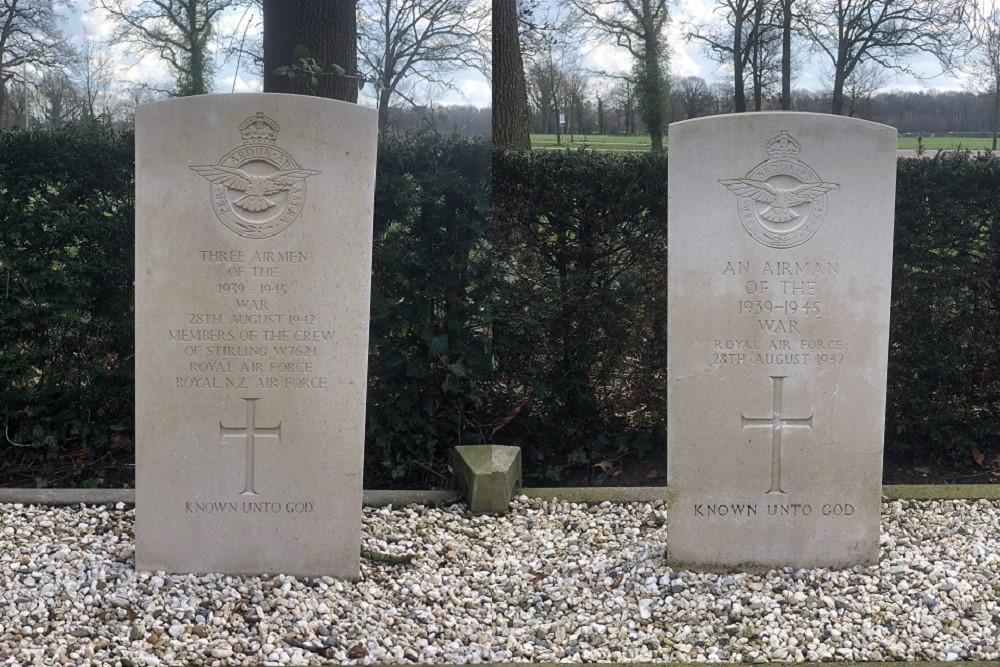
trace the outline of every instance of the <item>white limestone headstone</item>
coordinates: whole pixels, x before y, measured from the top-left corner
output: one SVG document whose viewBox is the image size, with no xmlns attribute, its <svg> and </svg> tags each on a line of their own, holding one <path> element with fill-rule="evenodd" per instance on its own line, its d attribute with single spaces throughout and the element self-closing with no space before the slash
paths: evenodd
<svg viewBox="0 0 1000 667">
<path fill-rule="evenodd" d="M 724 567 L 759 566 L 840 567 L 877 561 L 878 549 L 896 164 L 896 130 L 874 123 L 827 115 L 776 112 L 720 116 L 677 123 L 669 131 L 668 479 L 669 495 L 668 561 L 677 566 Z"/>
<path fill-rule="evenodd" d="M 326 99 L 272 94 L 194 96 L 141 106 L 136 113 L 136 568 L 181 573 L 278 573 L 358 578 L 359 570 L 373 201 L 377 121 L 374 110 Z"/>
</svg>

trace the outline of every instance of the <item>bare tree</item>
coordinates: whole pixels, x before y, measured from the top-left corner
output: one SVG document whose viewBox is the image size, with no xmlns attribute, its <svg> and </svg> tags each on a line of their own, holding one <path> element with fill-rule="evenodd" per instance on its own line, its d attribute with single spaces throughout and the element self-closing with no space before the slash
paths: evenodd
<svg viewBox="0 0 1000 667">
<path fill-rule="evenodd" d="M 77 58 L 72 67 L 81 99 L 82 113 L 83 120 L 93 121 L 102 113 L 110 113 L 110 103 L 109 99 L 113 78 L 113 61 L 106 49 L 90 35 L 84 34 L 77 52 Z"/>
<path fill-rule="evenodd" d="M 619 76 L 610 91 L 610 98 L 619 120 L 617 124 L 620 132 L 624 134 L 631 135 L 636 133 L 636 113 L 637 115 L 634 80 L 626 76 Z"/>
<path fill-rule="evenodd" d="M 734 113 L 734 102 L 735 96 L 733 86 L 729 83 L 717 82 L 710 85 L 710 90 L 714 104 L 713 114 L 721 114 Z"/>
<path fill-rule="evenodd" d="M 37 87 L 37 95 L 41 120 L 47 127 L 56 127 L 79 120 L 83 104 L 82 96 L 67 74 L 60 70 L 48 70 L 43 76 Z"/>
<path fill-rule="evenodd" d="M 987 5 L 984 1 L 977 9 L 972 25 L 973 44 L 974 50 L 966 66 L 971 81 L 977 83 L 975 87 L 987 93 L 991 101 L 990 128 L 992 139 L 992 149 L 996 151 L 998 144 L 998 117 L 1000 117 L 1000 9 L 994 2 Z"/>
<path fill-rule="evenodd" d="M 845 84 L 844 93 L 847 115 L 851 117 L 858 117 L 871 119 L 873 108 L 872 99 L 875 92 L 886 84 L 886 70 L 873 62 L 866 62 L 856 68 Z"/>
<path fill-rule="evenodd" d="M 577 67 L 566 76 L 565 95 L 563 107 L 566 111 L 567 126 L 566 131 L 571 134 L 571 141 L 573 141 L 572 135 L 578 133 L 587 134 L 590 126 L 589 107 L 587 99 L 589 80 Z"/>
<path fill-rule="evenodd" d="M 566 78 L 563 59 L 565 55 L 554 42 L 547 42 L 545 50 L 536 51 L 528 67 L 527 82 L 529 92 L 540 123 L 538 128 L 545 133 L 555 132 L 557 145 L 561 143 L 562 128 L 559 114 L 564 113 L 562 103 L 565 97 Z"/>
<path fill-rule="evenodd" d="M 31 116 L 31 109 L 34 104 L 34 92 L 23 77 L 19 77 L 8 82 L 9 89 L 6 98 L 5 122 L 8 127 L 15 127 L 28 128 Z"/>
<path fill-rule="evenodd" d="M 470 3 L 465 0 L 360 0 L 358 26 L 361 60 L 369 78 L 376 82 L 380 129 L 388 120 L 390 106 L 397 96 L 416 106 L 416 102 L 404 87 L 404 83 L 417 81 L 451 87 L 450 74 L 462 68 L 473 68 L 490 77 L 490 7 L 480 0 Z"/>
<path fill-rule="evenodd" d="M 122 123 L 127 127 L 134 127 L 135 121 L 135 108 L 140 105 L 150 103 L 162 99 L 166 94 L 162 91 L 154 90 L 144 86 L 130 86 L 124 91 L 124 101 L 122 102 L 120 110 Z"/>
<path fill-rule="evenodd" d="M 530 150 L 530 140 L 525 76 L 519 34 L 517 0 L 492 0 L 492 23 L 493 45 L 492 63 L 493 129 L 492 134 L 494 147 Z"/>
<path fill-rule="evenodd" d="M 234 64 L 234 89 L 236 77 L 242 73 L 262 80 L 264 72 L 263 19 L 263 0 L 235 0 L 234 5 L 242 8 L 242 13 L 227 33 L 220 37 L 226 42 L 222 50 L 226 64 Z M 353 40 L 356 42 L 356 33 Z"/>
<path fill-rule="evenodd" d="M 667 52 L 664 42 L 664 34 L 669 18 L 667 0 L 569 0 L 571 5 L 580 13 L 588 25 L 609 43 L 624 48 L 633 56 L 638 106 L 642 119 L 651 138 L 651 151 L 663 152 L 663 133 L 666 129 L 669 112 L 667 70 Z"/>
<path fill-rule="evenodd" d="M 23 73 L 28 66 L 48 67 L 57 65 L 66 55 L 63 39 L 59 27 L 61 21 L 56 8 L 69 6 L 65 0 L 0 0 L 0 118 L 7 109 L 7 83 L 23 78 Z"/>
<path fill-rule="evenodd" d="M 125 0 L 94 0 L 97 7 L 113 21 L 115 27 L 113 38 L 132 45 L 137 54 L 156 54 L 165 61 L 174 78 L 173 94 L 179 96 L 203 94 L 210 92 L 213 66 L 209 43 L 217 17 L 233 5 L 235 0 L 141 0 L 136 3 Z"/>
<path fill-rule="evenodd" d="M 764 0 L 716 0 L 715 12 L 720 18 L 708 24 L 692 26 L 686 35 L 686 39 L 702 43 L 708 56 L 721 64 L 730 66 L 732 70 L 735 95 L 734 103 L 736 112 L 747 111 L 746 81 L 751 78 L 755 110 L 761 110 L 762 90 L 766 75 L 762 68 L 773 65 L 773 55 L 780 34 L 769 10 L 769 3 Z"/>
<path fill-rule="evenodd" d="M 690 119 L 712 114 L 715 107 L 715 100 L 707 84 L 703 78 L 695 76 L 675 78 L 671 86 L 671 98 L 674 103 L 673 117 L 677 119 Z"/>
<path fill-rule="evenodd" d="M 968 42 L 966 23 L 969 0 L 813 0 L 801 18 L 806 33 L 816 49 L 826 57 L 833 69 L 833 92 L 831 110 L 833 114 L 844 114 L 844 85 L 859 66 L 867 61 L 885 68 L 917 74 L 907 66 L 908 58 L 920 52 L 933 54 L 946 70 L 953 66 L 957 55 Z"/>
</svg>

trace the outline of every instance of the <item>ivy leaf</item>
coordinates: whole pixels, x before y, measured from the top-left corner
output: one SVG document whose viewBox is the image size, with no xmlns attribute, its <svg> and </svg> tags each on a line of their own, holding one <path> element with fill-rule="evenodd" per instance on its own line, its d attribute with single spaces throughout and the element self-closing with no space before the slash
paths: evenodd
<svg viewBox="0 0 1000 667">
<path fill-rule="evenodd" d="M 310 53 L 308 48 L 305 45 L 299 44 L 294 47 L 293 51 L 293 55 L 294 59 L 299 60 L 305 60 L 310 57 Z"/>
<path fill-rule="evenodd" d="M 439 335 L 432 338 L 429 345 L 429 353 L 433 356 L 439 356 L 447 352 L 449 345 L 449 340 L 447 335 Z"/>
</svg>

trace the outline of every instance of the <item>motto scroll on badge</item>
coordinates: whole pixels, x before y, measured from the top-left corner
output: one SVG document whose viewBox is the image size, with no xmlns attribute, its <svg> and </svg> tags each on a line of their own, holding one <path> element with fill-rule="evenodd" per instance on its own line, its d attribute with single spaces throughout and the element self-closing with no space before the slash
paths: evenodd
<svg viewBox="0 0 1000 667">
<path fill-rule="evenodd" d="M 802 147 L 785 129 L 766 143 L 768 159 L 751 169 L 744 178 L 718 180 L 721 184 L 737 195 L 740 219 L 745 230 L 753 239 L 766 246 L 774 248 L 789 248 L 805 243 L 818 231 L 826 215 L 827 192 L 840 188 L 839 184 L 822 181 L 813 169 L 798 159 Z"/>
<path fill-rule="evenodd" d="M 276 145 L 279 124 L 259 111 L 238 125 L 244 144 L 226 154 L 217 165 L 198 165 L 189 167 L 211 183 L 210 197 L 215 213 L 224 226 L 240 236 L 252 239 L 262 239 L 275 236 L 289 227 L 300 213 L 306 193 L 306 179 L 321 172 L 300 167 L 291 155 Z"/>
</svg>

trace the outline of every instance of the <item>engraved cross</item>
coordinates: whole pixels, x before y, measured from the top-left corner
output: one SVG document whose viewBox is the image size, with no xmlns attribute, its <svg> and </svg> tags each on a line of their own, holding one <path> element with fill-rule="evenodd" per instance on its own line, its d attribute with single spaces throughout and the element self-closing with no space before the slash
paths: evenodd
<svg viewBox="0 0 1000 667">
<path fill-rule="evenodd" d="M 254 487 L 254 467 L 255 443 L 257 438 L 266 437 L 276 437 L 280 446 L 280 420 L 276 427 L 264 427 L 256 425 L 255 412 L 255 404 L 260 398 L 245 398 L 247 410 L 246 427 L 225 427 L 220 419 L 220 439 L 224 445 L 226 437 L 238 437 L 246 439 L 245 472 L 245 486 L 240 495 L 258 495 Z"/>
<path fill-rule="evenodd" d="M 771 417 L 751 418 L 741 414 L 742 428 L 765 427 L 772 429 L 771 474 L 771 487 L 768 493 L 785 493 L 781 488 L 781 450 L 782 434 L 785 428 L 812 428 L 813 415 L 803 418 L 782 418 L 782 384 L 786 376 L 769 376 L 773 382 L 772 413 Z"/>
</svg>

